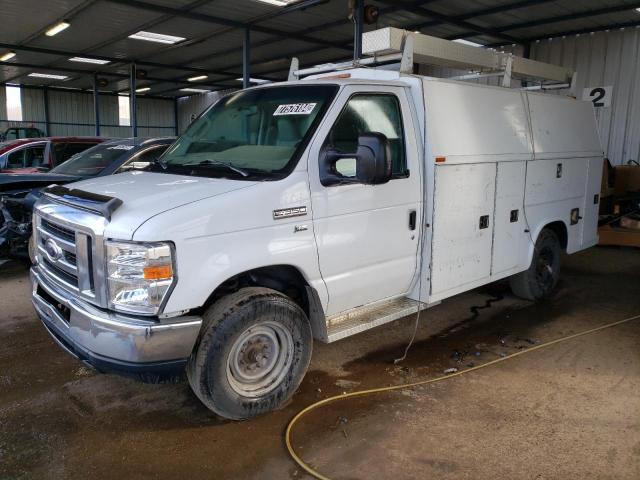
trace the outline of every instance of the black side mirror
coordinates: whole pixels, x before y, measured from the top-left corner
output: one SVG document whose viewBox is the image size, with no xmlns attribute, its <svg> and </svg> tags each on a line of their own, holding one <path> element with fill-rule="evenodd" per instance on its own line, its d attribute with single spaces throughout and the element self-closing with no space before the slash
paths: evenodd
<svg viewBox="0 0 640 480">
<path fill-rule="evenodd" d="M 389 141 L 385 135 L 375 132 L 359 134 L 357 152 L 349 154 L 341 153 L 332 149 L 328 149 L 320 157 L 320 177 L 322 185 L 327 186 L 343 184 L 352 184 L 356 183 L 370 185 L 383 184 L 390 180 L 392 167 Z"/>
</svg>

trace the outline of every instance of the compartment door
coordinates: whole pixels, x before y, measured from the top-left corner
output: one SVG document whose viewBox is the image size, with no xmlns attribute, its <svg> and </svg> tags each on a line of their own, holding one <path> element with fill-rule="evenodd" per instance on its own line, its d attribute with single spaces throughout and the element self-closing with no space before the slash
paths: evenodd
<svg viewBox="0 0 640 480">
<path fill-rule="evenodd" d="M 492 275 L 499 275 L 511 271 L 521 270 L 527 267 L 527 248 L 530 240 L 526 231 L 526 223 L 523 210 L 525 175 L 525 162 L 502 162 L 497 165 L 496 200 L 494 223 L 494 237 L 492 267 Z"/>
<path fill-rule="evenodd" d="M 433 234 L 432 249 L 432 300 L 440 300 L 465 290 L 467 286 L 490 277 L 493 233 L 496 168 L 496 163 L 480 163 L 478 164 L 440 165 L 436 166 Z"/>
</svg>

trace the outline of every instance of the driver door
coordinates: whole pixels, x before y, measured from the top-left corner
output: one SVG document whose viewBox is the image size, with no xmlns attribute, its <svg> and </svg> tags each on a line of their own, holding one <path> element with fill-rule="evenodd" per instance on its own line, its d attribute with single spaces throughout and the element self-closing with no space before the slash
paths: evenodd
<svg viewBox="0 0 640 480">
<path fill-rule="evenodd" d="M 320 270 L 328 290 L 329 300 L 325 314 L 333 315 L 355 307 L 406 294 L 409 290 L 416 274 L 421 212 L 421 189 L 418 147 L 416 140 L 420 135 L 414 129 L 410 109 L 404 88 L 388 86 L 353 87 L 343 89 L 318 133 L 310 151 L 309 164 L 314 230 L 319 256 Z M 383 133 L 390 142 L 392 162 L 392 180 L 380 185 L 346 184 L 323 186 L 320 181 L 319 160 L 327 148 L 347 154 L 356 152 L 359 134 L 372 132 Z M 347 178 L 355 175 L 354 160 L 344 159 L 336 162 L 336 170 Z"/>
</svg>

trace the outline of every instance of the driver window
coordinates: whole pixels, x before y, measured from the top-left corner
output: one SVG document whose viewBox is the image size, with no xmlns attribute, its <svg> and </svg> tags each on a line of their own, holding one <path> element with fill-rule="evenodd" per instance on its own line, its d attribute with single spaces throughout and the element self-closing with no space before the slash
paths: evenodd
<svg viewBox="0 0 640 480">
<path fill-rule="evenodd" d="M 21 149 L 16 151 L 15 151 L 8 155 L 7 160 L 7 168 L 13 169 L 18 168 L 24 168 L 24 159 L 25 149 Z"/>
<path fill-rule="evenodd" d="M 43 145 L 38 146 L 25 148 L 24 167 L 44 167 L 45 161 L 45 157 L 44 153 L 45 149 Z"/>
<path fill-rule="evenodd" d="M 390 94 L 357 94 L 351 97 L 340 114 L 330 132 L 326 144 L 343 153 L 355 153 L 358 146 L 358 136 L 363 133 L 377 132 L 385 135 L 389 141 L 391 153 L 392 167 L 392 174 L 395 178 L 407 176 L 408 172 L 406 167 L 405 146 L 400 106 L 397 96 Z M 355 177 L 355 159 L 341 159 L 336 164 L 336 170 L 345 177 Z"/>
</svg>

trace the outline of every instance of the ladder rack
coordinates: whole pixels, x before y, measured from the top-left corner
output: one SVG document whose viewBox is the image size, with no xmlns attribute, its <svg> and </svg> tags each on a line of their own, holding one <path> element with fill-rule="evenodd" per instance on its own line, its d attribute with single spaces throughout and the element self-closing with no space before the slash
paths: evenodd
<svg viewBox="0 0 640 480">
<path fill-rule="evenodd" d="M 352 61 L 334 64 L 327 64 L 301 70 L 292 64 L 289 78 L 293 80 L 308 75 L 370 65 L 380 65 L 393 62 L 400 63 L 400 73 L 413 73 L 414 64 L 433 65 L 472 72 L 452 78 L 460 80 L 467 80 L 488 77 L 502 77 L 502 86 L 511 88 L 511 80 L 515 78 L 534 82 L 540 85 L 525 88 L 531 89 L 570 88 L 575 84 L 575 72 L 565 67 L 519 57 L 509 53 L 475 47 L 423 34 L 392 27 L 388 27 L 364 33 L 362 39 L 362 52 L 365 57 L 356 62 Z"/>
</svg>

